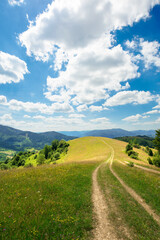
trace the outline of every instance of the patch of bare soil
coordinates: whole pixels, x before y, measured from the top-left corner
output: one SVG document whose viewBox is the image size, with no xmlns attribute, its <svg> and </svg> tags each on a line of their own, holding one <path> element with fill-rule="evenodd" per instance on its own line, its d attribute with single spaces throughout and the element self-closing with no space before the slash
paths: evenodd
<svg viewBox="0 0 160 240">
<path fill-rule="evenodd" d="M 93 239 L 96 240 L 118 240 L 114 233 L 114 230 L 110 222 L 109 222 L 107 214 L 108 212 L 109 211 L 105 201 L 104 195 L 102 193 L 97 180 L 97 175 L 99 168 L 104 164 L 101 164 L 101 165 L 97 167 L 93 173 L 92 177 L 93 185 L 93 192 L 92 197 L 94 209 L 95 217 L 95 227 L 93 233 Z"/>
</svg>

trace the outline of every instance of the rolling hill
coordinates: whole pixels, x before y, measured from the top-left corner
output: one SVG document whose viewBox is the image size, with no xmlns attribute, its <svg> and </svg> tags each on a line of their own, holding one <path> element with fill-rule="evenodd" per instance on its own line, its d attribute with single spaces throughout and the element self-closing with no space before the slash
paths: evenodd
<svg viewBox="0 0 160 240">
<path fill-rule="evenodd" d="M 23 131 L 19 130 L 9 127 L 1 125 L 0 126 L 0 147 L 3 148 L 10 149 L 18 151 L 24 150 L 26 148 L 34 148 L 39 149 L 43 148 L 45 144 L 51 144 L 51 142 L 55 139 L 62 140 L 60 139 L 69 140 L 74 139 L 74 137 L 68 136 L 65 135 L 54 131 L 50 132 L 39 133 L 35 133 L 28 131 Z"/>
</svg>

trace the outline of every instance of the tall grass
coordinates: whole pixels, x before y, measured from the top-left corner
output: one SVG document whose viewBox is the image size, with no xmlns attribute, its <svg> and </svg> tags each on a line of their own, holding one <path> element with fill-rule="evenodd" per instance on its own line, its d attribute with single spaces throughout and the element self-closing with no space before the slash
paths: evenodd
<svg viewBox="0 0 160 240">
<path fill-rule="evenodd" d="M 0 171 L 0 239 L 6 240 L 19 239 L 17 240 L 26 239 L 28 240 L 33 239 L 56 239 L 54 240 L 63 239 L 67 240 L 76 239 L 88 239 L 92 226 L 92 214 L 91 191 L 91 177 L 93 169 L 97 166 L 97 163 L 88 163 L 82 164 L 64 164 L 57 166 L 43 166 L 35 168 L 25 169 L 17 169 L 5 172 L 6 171 Z"/>
</svg>

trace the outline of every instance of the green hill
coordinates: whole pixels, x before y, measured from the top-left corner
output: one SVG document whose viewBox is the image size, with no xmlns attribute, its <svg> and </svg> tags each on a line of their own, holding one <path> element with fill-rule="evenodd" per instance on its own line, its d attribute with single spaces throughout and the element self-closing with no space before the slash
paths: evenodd
<svg viewBox="0 0 160 240">
<path fill-rule="evenodd" d="M 70 140 L 74 138 L 74 137 L 67 136 L 54 131 L 50 132 L 39 133 L 35 133 L 28 131 L 23 131 L 19 130 L 9 127 L 1 125 L 0 126 L 0 147 L 2 148 L 9 149 L 17 151 L 22 151 L 26 148 L 32 148 L 39 149 L 43 148 L 45 144 L 49 144 L 55 139 L 59 140 L 63 139 L 66 140 Z"/>
</svg>

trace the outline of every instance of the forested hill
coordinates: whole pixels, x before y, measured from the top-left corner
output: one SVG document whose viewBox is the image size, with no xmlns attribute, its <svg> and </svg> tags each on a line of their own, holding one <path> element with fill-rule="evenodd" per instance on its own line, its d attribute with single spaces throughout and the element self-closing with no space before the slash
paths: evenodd
<svg viewBox="0 0 160 240">
<path fill-rule="evenodd" d="M 114 139 L 120 140 L 126 142 L 137 144 L 141 145 L 142 146 L 147 146 L 153 148 L 154 146 L 153 142 L 154 138 L 146 136 L 127 136 L 123 137 L 118 137 Z"/>
<path fill-rule="evenodd" d="M 63 139 L 67 141 L 68 140 L 74 139 L 74 137 L 68 136 L 65 135 L 54 131 L 41 133 L 35 133 L 28 131 L 23 131 L 19 130 L 6 126 L 0 125 L 0 147 L 14 150 L 18 151 L 23 150 L 26 148 L 34 148 L 39 149 L 43 148 L 45 144 L 49 144 L 55 139 L 59 140 Z"/>
</svg>

